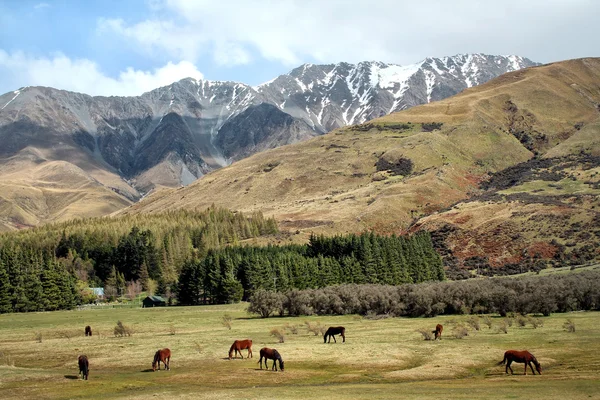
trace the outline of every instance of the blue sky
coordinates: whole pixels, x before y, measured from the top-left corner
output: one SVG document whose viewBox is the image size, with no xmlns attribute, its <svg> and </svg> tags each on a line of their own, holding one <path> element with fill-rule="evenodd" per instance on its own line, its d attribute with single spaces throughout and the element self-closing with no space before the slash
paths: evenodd
<svg viewBox="0 0 600 400">
<path fill-rule="evenodd" d="M 593 0 L 505 0 L 501 1 L 447 0 L 402 1 L 398 0 L 261 0 L 189 0 L 60 0 L 56 1 L 0 0 L 0 93 L 31 85 L 49 86 L 97 95 L 135 95 L 189 76 L 214 80 L 233 80 L 255 85 L 271 79 L 303 63 L 327 63 L 375 60 L 405 65 L 415 63 L 428 56 L 439 57 L 462 53 L 517 54 L 542 63 L 580 57 L 598 56 L 597 39 L 600 35 L 600 2 Z"/>
</svg>

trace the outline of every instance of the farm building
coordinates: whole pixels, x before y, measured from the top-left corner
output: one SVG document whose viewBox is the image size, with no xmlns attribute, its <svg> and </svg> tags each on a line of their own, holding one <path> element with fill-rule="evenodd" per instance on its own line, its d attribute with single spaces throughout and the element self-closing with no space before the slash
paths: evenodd
<svg viewBox="0 0 600 400">
<path fill-rule="evenodd" d="M 142 307 L 146 308 L 151 307 L 166 306 L 166 300 L 159 296 L 148 296 L 143 300 L 142 305 Z"/>
</svg>

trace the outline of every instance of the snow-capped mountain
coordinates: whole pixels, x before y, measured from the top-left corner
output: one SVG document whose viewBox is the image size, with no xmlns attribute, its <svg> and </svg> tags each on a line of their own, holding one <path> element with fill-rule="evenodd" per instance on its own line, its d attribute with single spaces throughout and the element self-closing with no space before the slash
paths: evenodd
<svg viewBox="0 0 600 400">
<path fill-rule="evenodd" d="M 254 87 L 234 82 L 218 82 L 188 78 L 135 97 L 97 97 L 44 87 L 26 87 L 0 96 L 0 162 L 25 154 L 30 157 L 32 148 L 43 161 L 61 160 L 72 163 L 86 171 L 102 169 L 125 180 L 128 187 L 103 182 L 104 174 L 94 174 L 94 179 L 133 200 L 156 185 L 176 186 L 188 184 L 207 172 L 224 166 L 232 161 L 266 149 L 303 140 L 345 125 L 361 123 L 376 117 L 417 105 L 445 98 L 504 73 L 533 65 L 532 61 L 521 57 L 474 54 L 440 58 L 428 58 L 417 64 L 402 66 L 378 62 L 344 63 L 325 65 L 305 64 L 267 83 Z"/>
<path fill-rule="evenodd" d="M 504 73 L 535 65 L 537 64 L 525 58 L 516 56 L 494 56 L 478 54 L 438 58 L 428 58 L 419 63 L 405 66 L 375 62 L 362 62 L 354 65 L 346 63 L 323 65 L 305 64 L 256 88 L 261 93 L 273 104 L 292 116 L 303 119 L 319 132 L 326 132 L 342 126 L 356 124 L 400 110 L 438 100 L 454 95 L 465 89 L 485 82 Z"/>
</svg>

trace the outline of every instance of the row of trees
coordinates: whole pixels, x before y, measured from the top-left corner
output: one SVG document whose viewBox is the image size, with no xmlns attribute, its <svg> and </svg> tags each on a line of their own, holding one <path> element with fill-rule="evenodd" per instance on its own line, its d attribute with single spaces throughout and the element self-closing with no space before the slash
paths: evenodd
<svg viewBox="0 0 600 400">
<path fill-rule="evenodd" d="M 421 232 L 411 236 L 379 236 L 372 233 L 330 237 L 312 235 L 307 245 L 270 246 L 262 247 L 248 246 L 244 247 L 234 246 L 210 250 L 204 258 L 191 261 L 184 265 L 179 277 L 178 294 L 179 303 L 187 305 L 235 302 L 249 297 L 259 289 L 282 291 L 293 289 L 319 288 L 346 283 L 375 283 L 395 285 L 445 279 L 441 257 L 434 251 L 429 233 Z"/>
<path fill-rule="evenodd" d="M 161 214 L 88 219 L 48 225 L 39 228 L 0 234 L 0 312 L 50 310 L 70 308 L 77 303 L 94 297 L 85 295 L 84 287 L 104 287 L 107 295 L 114 297 L 133 291 L 154 289 L 161 294 L 168 293 L 175 288 L 182 266 L 191 259 L 203 259 L 210 249 L 238 243 L 242 240 L 264 235 L 277 233 L 277 225 L 274 219 L 264 218 L 260 212 L 248 216 L 219 208 L 212 207 L 202 212 L 177 211 Z M 55 293 L 60 293 L 61 301 Z"/>
<path fill-rule="evenodd" d="M 600 271 L 585 271 L 565 275 L 504 278 L 493 278 L 463 281 L 411 284 L 397 286 L 383 285 L 358 285 L 354 284 L 333 286 L 320 289 L 290 290 L 283 292 L 260 290 L 254 293 L 250 299 L 249 311 L 267 317 L 274 314 L 294 316 L 302 315 L 385 314 L 392 316 L 429 317 L 446 314 L 495 313 L 505 316 L 509 313 L 537 313 L 545 315 L 555 312 L 564 312 L 582 310 L 600 310 Z"/>
<path fill-rule="evenodd" d="M 61 263 L 57 261 L 53 254 L 37 252 L 30 249 L 22 252 L 17 252 L 5 249 L 0 249 L 0 313 L 38 311 L 48 311 L 72 308 L 81 301 L 74 276 L 67 271 Z"/>
</svg>

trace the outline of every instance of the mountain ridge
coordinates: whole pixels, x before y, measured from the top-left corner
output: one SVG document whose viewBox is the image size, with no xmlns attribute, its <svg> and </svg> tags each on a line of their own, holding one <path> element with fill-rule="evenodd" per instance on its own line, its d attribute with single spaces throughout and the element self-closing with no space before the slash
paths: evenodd
<svg viewBox="0 0 600 400">
<path fill-rule="evenodd" d="M 384 114 L 395 109 L 433 100 L 462 90 L 472 84 L 503 72 L 507 69 L 535 64 L 525 58 L 473 55 L 438 59 L 431 58 L 410 66 L 402 67 L 391 64 L 365 62 L 357 64 L 342 63 L 327 65 L 302 66 L 276 78 L 269 84 L 255 88 L 238 82 L 198 80 L 189 77 L 134 97 L 112 96 L 94 96 L 42 87 L 26 87 L 0 96 L 0 182 L 2 186 L 3 164 L 21 162 L 24 170 L 32 167 L 28 160 L 30 149 L 40 156 L 39 162 L 65 161 L 79 168 L 102 187 L 96 195 L 100 198 L 111 197 L 113 204 L 131 204 L 154 189 L 186 185 L 209 172 L 256 152 L 318 136 L 338 127 Z M 51 212 L 39 220 L 34 210 L 44 205 L 46 194 L 40 194 L 32 201 L 40 205 L 25 212 L 35 213 L 29 218 L 9 213 L 2 218 L 4 227 L 26 225 L 25 220 L 49 221 L 58 218 L 88 216 L 82 206 L 77 214 Z M 3 187 L 9 193 L 24 189 L 13 179 Z M 20 203 L 32 200 L 11 195 L 3 201 Z M 26 181 L 25 187 L 37 188 L 38 183 L 34 179 Z M 401 75 L 396 72 L 406 69 L 415 73 Z M 89 215 L 103 215 L 100 207 Z M 224 155 L 225 143 L 233 150 Z M 462 70 L 471 73 L 466 80 Z M 263 104 L 274 107 L 253 108 Z M 244 113 L 249 109 L 262 111 Z M 54 182 L 61 187 L 67 187 L 60 182 Z M 251 132 L 244 127 L 253 127 Z"/>
</svg>

